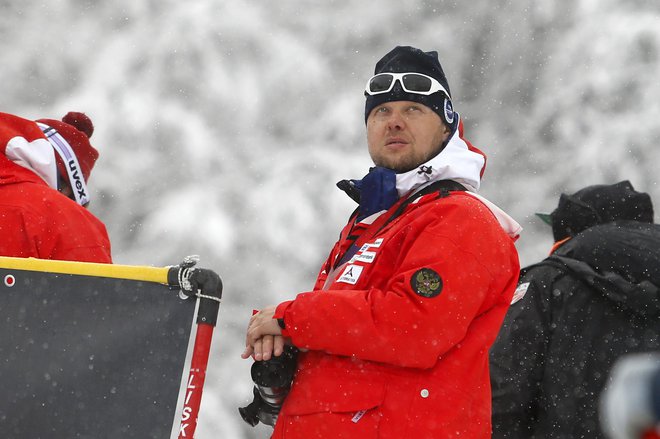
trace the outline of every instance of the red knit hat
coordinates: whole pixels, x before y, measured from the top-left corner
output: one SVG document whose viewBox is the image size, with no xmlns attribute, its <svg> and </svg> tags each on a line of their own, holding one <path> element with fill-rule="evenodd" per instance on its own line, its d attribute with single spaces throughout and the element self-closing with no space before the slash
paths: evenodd
<svg viewBox="0 0 660 439">
<path fill-rule="evenodd" d="M 92 169 L 99 155 L 98 151 L 91 145 L 89 139 L 92 135 L 94 130 L 93 124 L 89 117 L 83 113 L 77 112 L 69 112 L 63 117 L 61 121 L 50 119 L 40 119 L 36 121 L 54 128 L 70 145 L 80 165 L 85 182 L 87 182 Z M 65 165 L 59 154 L 55 154 L 58 168 L 61 175 L 66 176 L 67 172 Z"/>
</svg>

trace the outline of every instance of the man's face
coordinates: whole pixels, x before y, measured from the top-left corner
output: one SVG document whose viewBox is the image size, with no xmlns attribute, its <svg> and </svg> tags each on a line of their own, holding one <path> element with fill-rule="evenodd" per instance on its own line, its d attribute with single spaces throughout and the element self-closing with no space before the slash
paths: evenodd
<svg viewBox="0 0 660 439">
<path fill-rule="evenodd" d="M 435 112 L 425 105 L 410 101 L 395 101 L 385 103 L 374 108 L 369 115 L 367 121 L 367 138 L 369 153 L 374 163 L 378 166 L 388 168 L 400 173 L 409 171 L 424 163 L 437 154 L 451 132 Z"/>
</svg>

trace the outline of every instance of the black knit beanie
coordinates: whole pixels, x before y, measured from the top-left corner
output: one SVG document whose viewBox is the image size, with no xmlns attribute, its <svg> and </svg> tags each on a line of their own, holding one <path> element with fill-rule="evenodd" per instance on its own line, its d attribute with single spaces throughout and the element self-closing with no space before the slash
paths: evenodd
<svg viewBox="0 0 660 439">
<path fill-rule="evenodd" d="M 385 72 L 396 73 L 416 72 L 429 76 L 437 80 L 450 95 L 450 89 L 445 75 L 438 59 L 437 51 L 424 52 L 419 49 L 408 46 L 397 46 L 380 60 L 375 66 L 374 75 Z M 396 101 L 411 101 L 420 103 L 430 108 L 439 115 L 442 120 L 454 131 L 457 118 L 454 112 L 451 100 L 451 96 L 447 96 L 440 91 L 427 96 L 418 94 L 404 92 L 398 81 L 389 93 L 370 96 L 365 92 L 366 99 L 365 110 L 365 123 L 373 108 L 387 102 Z"/>
<path fill-rule="evenodd" d="M 636 191 L 630 182 L 626 180 L 612 185 L 595 185 L 586 187 L 571 195 L 561 194 L 558 206 L 550 215 L 546 215 L 552 228 L 554 241 L 559 241 L 567 237 L 575 235 L 590 227 L 618 220 L 629 220 L 652 223 L 654 215 L 652 201 L 647 193 Z"/>
</svg>

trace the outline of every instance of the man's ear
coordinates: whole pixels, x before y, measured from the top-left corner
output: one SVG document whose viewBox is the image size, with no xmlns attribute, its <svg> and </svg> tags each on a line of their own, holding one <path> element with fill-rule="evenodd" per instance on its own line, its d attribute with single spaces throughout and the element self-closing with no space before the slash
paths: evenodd
<svg viewBox="0 0 660 439">
<path fill-rule="evenodd" d="M 443 134 L 448 138 L 451 133 L 451 129 L 450 128 L 447 124 L 442 121 L 441 122 L 441 123 L 443 127 Z"/>
</svg>

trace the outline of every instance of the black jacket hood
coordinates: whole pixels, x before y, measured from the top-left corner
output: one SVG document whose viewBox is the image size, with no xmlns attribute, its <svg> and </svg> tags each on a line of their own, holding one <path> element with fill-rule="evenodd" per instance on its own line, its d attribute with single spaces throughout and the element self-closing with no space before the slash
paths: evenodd
<svg viewBox="0 0 660 439">
<path fill-rule="evenodd" d="M 660 316 L 660 225 L 630 221 L 619 221 L 592 227 L 575 236 L 543 262 L 567 271 L 621 307 L 639 315 L 647 317 Z"/>
</svg>

